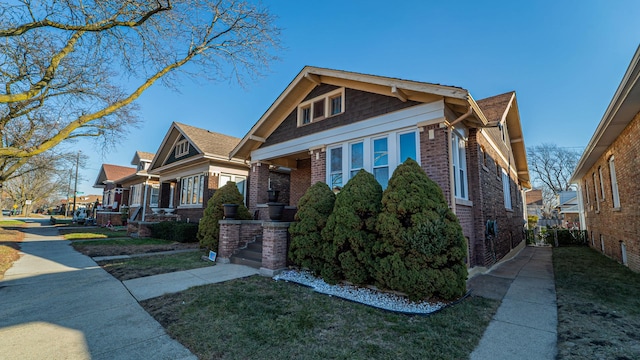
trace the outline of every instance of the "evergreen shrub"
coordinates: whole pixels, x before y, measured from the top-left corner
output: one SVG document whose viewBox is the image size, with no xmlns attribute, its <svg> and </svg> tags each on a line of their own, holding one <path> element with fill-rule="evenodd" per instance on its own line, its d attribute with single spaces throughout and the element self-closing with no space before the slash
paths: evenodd
<svg viewBox="0 0 640 360">
<path fill-rule="evenodd" d="M 197 242 L 197 233 L 199 225 L 195 223 L 165 221 L 150 225 L 152 237 L 178 242 L 187 243 Z"/>
<path fill-rule="evenodd" d="M 439 186 L 428 177 L 419 165 L 413 159 L 408 159 L 394 171 L 382 198 L 382 207 L 376 226 L 379 237 L 373 249 L 375 270 L 374 275 L 376 284 L 381 287 L 406 293 L 413 300 L 433 298 L 456 299 L 465 294 L 467 272 L 464 260 L 466 253 L 466 242 L 457 218 L 450 209 Z"/>
<path fill-rule="evenodd" d="M 327 226 L 323 231 L 323 236 L 327 242 L 331 242 L 332 246 L 328 248 L 329 252 L 324 254 L 335 266 L 327 267 L 323 279 L 330 281 L 344 279 L 355 284 L 366 284 L 370 283 L 373 267 L 372 263 L 373 259 L 372 248 L 377 236 L 375 230 L 375 226 L 381 205 L 382 188 L 373 175 L 361 169 L 356 175 L 347 182 L 336 198 L 334 208 L 327 222 Z"/>
<path fill-rule="evenodd" d="M 298 202 L 298 209 L 295 215 L 294 219 L 289 228 L 289 232 L 291 236 L 289 251 L 289 260 L 294 264 L 312 271 L 315 275 L 319 275 L 326 264 L 326 260 L 323 255 L 326 251 L 325 248 L 331 245 L 323 240 L 321 233 L 322 229 L 325 228 L 327 220 L 334 207 L 335 195 L 326 183 L 318 182 L 309 188 Z"/>
<path fill-rule="evenodd" d="M 200 247 L 205 248 L 209 250 L 218 251 L 219 235 L 220 226 L 218 222 L 223 219 L 224 215 L 223 204 L 238 204 L 238 212 L 235 220 L 249 220 L 253 218 L 244 204 L 244 200 L 242 195 L 238 190 L 235 182 L 230 181 L 223 186 L 216 190 L 214 194 L 208 202 L 202 218 L 200 221 L 197 233 L 197 238 L 200 243 Z"/>
</svg>

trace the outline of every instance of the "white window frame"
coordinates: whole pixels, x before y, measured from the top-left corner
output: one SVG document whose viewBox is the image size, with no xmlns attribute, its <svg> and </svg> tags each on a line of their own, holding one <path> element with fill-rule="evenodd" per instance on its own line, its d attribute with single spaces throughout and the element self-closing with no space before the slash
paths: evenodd
<svg viewBox="0 0 640 360">
<path fill-rule="evenodd" d="M 183 140 L 178 141 L 175 146 L 175 150 L 174 154 L 176 158 L 184 156 L 188 154 L 190 149 L 190 145 L 187 139 L 183 139 Z"/>
<path fill-rule="evenodd" d="M 602 167 L 600 166 L 599 165 L 598 169 L 600 185 L 601 196 L 600 197 L 601 201 L 604 201 L 606 197 L 605 196 L 605 190 L 603 178 Z"/>
<path fill-rule="evenodd" d="M 619 192 L 616 173 L 615 167 L 614 156 L 612 155 L 608 161 L 610 173 L 611 188 L 612 192 L 613 208 L 618 209 L 620 208 L 620 201 Z"/>
<path fill-rule="evenodd" d="M 382 137 L 376 137 L 371 139 L 371 149 L 370 153 L 372 158 L 371 159 L 371 166 L 372 170 L 371 173 L 375 176 L 375 170 L 380 169 L 387 168 L 388 177 L 390 177 L 389 165 L 390 161 L 389 146 L 389 141 L 388 137 L 384 136 Z M 386 160 L 387 158 L 386 164 L 379 165 L 375 165 L 375 142 L 379 140 L 386 140 L 387 149 L 386 150 Z M 383 185 L 383 190 L 387 187 Z M 388 178 L 387 183 L 388 185 Z"/>
<path fill-rule="evenodd" d="M 592 174 L 593 185 L 594 187 L 594 200 L 596 207 L 596 211 L 600 212 L 599 211 L 600 209 L 600 205 L 599 203 L 601 199 L 599 199 L 598 190 L 597 185 L 596 174 L 594 171 Z"/>
<path fill-rule="evenodd" d="M 309 100 L 300 103 L 297 108 L 297 123 L 298 127 L 304 126 L 322 120 L 345 113 L 345 88 L 340 88 L 321 95 Z M 339 112 L 332 114 L 332 99 L 337 97 L 341 97 L 341 108 Z M 323 101 L 323 115 L 319 116 L 313 116 L 316 112 L 316 104 L 321 101 Z M 305 121 L 304 112 L 305 109 L 309 109 L 309 113 L 308 121 Z"/>
<path fill-rule="evenodd" d="M 503 192 L 505 208 L 509 210 L 512 210 L 511 194 L 510 182 L 510 178 L 508 174 L 505 169 L 502 169 L 502 174 Z"/>
<path fill-rule="evenodd" d="M 349 179 L 355 176 L 360 169 L 364 169 L 365 168 L 365 164 L 367 161 L 365 160 L 367 152 L 365 152 L 365 143 L 362 139 L 361 141 L 356 141 L 349 143 L 348 152 L 349 156 L 348 160 L 349 166 L 348 164 L 349 174 Z M 354 167 L 353 162 L 353 146 L 358 144 L 362 144 L 362 167 Z"/>
<path fill-rule="evenodd" d="M 141 197 L 142 193 L 141 190 L 142 184 L 135 184 L 137 185 L 133 185 L 129 188 L 131 189 L 130 196 L 130 206 L 140 206 L 141 204 Z"/>
<path fill-rule="evenodd" d="M 364 155 L 363 162 L 363 169 L 370 173 L 373 173 L 373 141 L 383 138 L 387 139 L 387 153 L 389 173 L 389 178 L 392 176 L 393 172 L 400 163 L 400 135 L 411 133 L 415 134 L 416 153 L 416 157 L 415 161 L 420 165 L 420 148 L 419 133 L 417 129 L 404 129 L 383 134 L 378 134 L 341 143 L 327 146 L 326 175 L 325 182 L 331 186 L 332 184 L 331 179 L 332 175 L 331 170 L 331 158 L 332 150 L 338 148 L 342 148 L 342 155 L 341 168 L 340 172 L 335 172 L 335 174 L 342 173 L 342 182 L 341 186 L 344 186 L 351 177 L 351 145 L 357 143 L 362 142 Z"/>
<path fill-rule="evenodd" d="M 238 182 L 238 178 L 244 181 L 242 191 L 239 187 L 238 189 L 241 193 L 243 196 L 243 200 L 246 205 L 247 187 L 247 176 L 243 175 L 238 175 L 226 173 L 220 173 L 219 175 L 218 188 L 219 188 L 225 185 L 229 181 L 235 182 L 237 187 Z M 228 178 L 228 180 L 224 181 L 223 178 Z M 269 189 L 271 188 L 270 185 L 270 178 L 269 181 Z"/>
<path fill-rule="evenodd" d="M 158 185 L 151 185 L 150 188 L 149 200 L 150 202 L 149 206 L 152 207 L 157 207 L 159 206 L 160 194 L 160 186 Z M 157 191 L 156 201 L 155 202 L 153 201 L 154 197 L 153 193 L 155 192 L 153 191 Z"/>
<path fill-rule="evenodd" d="M 203 188 L 206 186 L 200 186 L 201 184 L 204 185 L 204 174 L 195 174 L 180 178 L 180 184 L 181 188 L 179 202 L 179 207 L 202 207 L 203 203 L 203 197 L 204 193 Z M 196 199 L 194 202 L 193 200 L 195 194 Z M 195 183 L 198 186 L 194 186 Z"/>
<path fill-rule="evenodd" d="M 464 136 L 461 136 L 457 131 L 453 131 L 452 134 L 452 145 L 451 143 L 452 152 L 454 179 L 454 193 L 456 198 L 465 200 L 469 199 L 467 166 L 466 159 L 466 142 Z"/>
</svg>

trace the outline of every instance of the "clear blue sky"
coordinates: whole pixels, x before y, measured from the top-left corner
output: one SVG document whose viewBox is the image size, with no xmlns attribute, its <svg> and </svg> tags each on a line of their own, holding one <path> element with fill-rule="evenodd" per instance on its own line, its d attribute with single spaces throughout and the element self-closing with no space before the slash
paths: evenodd
<svg viewBox="0 0 640 360">
<path fill-rule="evenodd" d="M 272 64 L 270 71 L 260 78 L 242 87 L 233 82 L 199 83 L 183 80 L 180 94 L 164 88 L 159 84 L 147 91 L 137 102 L 141 107 L 142 125 L 104 157 L 91 152 L 88 166 L 80 171 L 85 179 L 77 188 L 86 194 L 98 194 L 100 190 L 92 188 L 102 162 L 128 166 L 136 150 L 156 152 L 171 122 L 176 121 L 238 137 L 243 136 L 305 65 L 309 65 L 462 87 L 468 90 L 476 100 L 514 90 L 517 94 L 526 147 L 548 142 L 568 147 L 585 147 L 610 101 L 640 41 L 640 1 L 454 1 L 343 1 L 330 0 L 320 2 L 270 1 L 267 6 L 278 17 L 277 25 L 282 28 L 282 42 L 285 49 L 279 53 L 281 60 Z M 83 140 L 74 147 L 89 153 L 94 145 Z"/>
</svg>

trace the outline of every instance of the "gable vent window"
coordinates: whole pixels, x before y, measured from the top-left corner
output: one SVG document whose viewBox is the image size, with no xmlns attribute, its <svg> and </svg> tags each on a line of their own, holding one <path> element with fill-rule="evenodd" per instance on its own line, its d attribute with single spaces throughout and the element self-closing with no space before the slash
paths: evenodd
<svg viewBox="0 0 640 360">
<path fill-rule="evenodd" d="M 176 142 L 175 151 L 175 157 L 177 158 L 188 154 L 189 152 L 189 142 L 186 140 L 182 140 L 177 143 Z"/>
<path fill-rule="evenodd" d="M 298 126 L 302 126 L 338 115 L 342 114 L 344 112 L 345 96 L 345 92 L 344 88 L 338 89 L 306 101 L 300 104 L 297 109 L 297 122 Z"/>
</svg>

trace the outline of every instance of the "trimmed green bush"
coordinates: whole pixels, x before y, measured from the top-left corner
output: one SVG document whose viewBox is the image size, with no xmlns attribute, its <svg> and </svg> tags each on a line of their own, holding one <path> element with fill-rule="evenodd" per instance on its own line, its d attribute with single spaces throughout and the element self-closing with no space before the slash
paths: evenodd
<svg viewBox="0 0 640 360">
<path fill-rule="evenodd" d="M 165 221 L 154 224 L 150 226 L 152 237 L 178 242 L 187 243 L 198 242 L 197 238 L 198 224 L 194 223 L 177 222 L 169 221 Z"/>
<path fill-rule="evenodd" d="M 466 242 L 457 218 L 450 209 L 439 186 L 431 180 L 414 160 L 408 159 L 395 170 L 382 197 L 382 208 L 376 226 L 380 238 L 373 248 L 375 269 L 374 275 L 377 286 L 406 293 L 413 300 L 433 298 L 456 299 L 465 294 L 467 272 L 464 260 L 466 253 Z"/>
<path fill-rule="evenodd" d="M 333 211 L 327 220 L 327 225 L 322 234 L 325 240 L 333 244 L 324 255 L 337 267 L 326 267 L 323 278 L 328 281 L 335 281 L 344 279 L 355 284 L 369 284 L 371 279 L 373 255 L 371 250 L 376 239 L 375 225 L 381 206 L 382 188 L 373 175 L 361 169 L 355 176 L 348 181 L 337 196 Z"/>
<path fill-rule="evenodd" d="M 218 251 L 219 231 L 220 229 L 218 221 L 223 219 L 224 215 L 223 204 L 239 204 L 236 220 L 248 220 L 253 218 L 244 204 L 244 200 L 242 195 L 238 190 L 235 182 L 230 181 L 223 186 L 216 190 L 214 194 L 208 202 L 199 226 L 197 233 L 197 238 L 200 242 L 200 246 L 209 250 Z"/>
<path fill-rule="evenodd" d="M 331 245 L 330 242 L 325 242 L 321 235 L 322 228 L 325 228 L 327 220 L 333 209 L 336 197 L 327 184 L 321 182 L 317 182 L 309 188 L 298 202 L 298 209 L 295 215 L 294 219 L 289 228 L 291 239 L 289 250 L 289 258 L 291 262 L 303 268 L 305 268 L 319 275 L 327 262 L 323 255 L 327 251 L 326 248 Z"/>
</svg>

